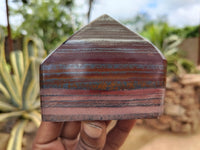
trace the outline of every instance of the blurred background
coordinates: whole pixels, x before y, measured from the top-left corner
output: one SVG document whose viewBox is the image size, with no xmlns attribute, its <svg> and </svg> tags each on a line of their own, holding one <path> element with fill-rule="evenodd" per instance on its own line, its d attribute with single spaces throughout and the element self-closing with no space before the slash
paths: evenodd
<svg viewBox="0 0 200 150">
<path fill-rule="evenodd" d="M 170 148 L 172 150 L 199 150 L 200 148 L 200 79 L 200 1 L 198 0 L 132 0 L 46 0 L 1 0 L 0 7 L 0 150 L 18 150 L 22 149 L 27 150 L 31 149 L 31 145 L 36 131 L 41 121 L 40 112 L 39 83 L 39 65 L 45 57 L 74 33 L 82 27 L 103 14 L 107 14 L 114 18 L 132 30 L 137 32 L 157 46 L 165 56 L 168 62 L 167 71 L 167 79 L 165 103 L 164 114 L 158 119 L 139 119 L 129 136 L 126 142 L 121 149 L 126 150 L 166 150 Z"/>
</svg>

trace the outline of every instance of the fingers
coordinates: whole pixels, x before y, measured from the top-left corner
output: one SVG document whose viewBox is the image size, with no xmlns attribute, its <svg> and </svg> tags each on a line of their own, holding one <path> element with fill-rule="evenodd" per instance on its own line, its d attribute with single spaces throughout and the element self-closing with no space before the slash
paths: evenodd
<svg viewBox="0 0 200 150">
<path fill-rule="evenodd" d="M 60 150 L 64 150 L 64 148 L 62 144 L 58 139 L 59 135 L 60 135 L 63 123 L 47 122 L 42 122 L 37 132 L 34 143 L 33 144 L 33 150 L 47 150 L 55 149 L 59 148 Z"/>
<path fill-rule="evenodd" d="M 43 144 L 50 143 L 52 141 L 56 140 L 59 135 L 60 135 L 63 123 L 49 122 L 42 122 L 38 130 L 36 135 L 35 142 L 40 143 L 38 144 Z"/>
<path fill-rule="evenodd" d="M 61 133 L 61 137 L 63 144 L 65 148 L 66 149 L 70 149 L 68 150 L 74 149 L 77 143 L 77 138 L 79 134 L 80 130 L 81 124 L 80 122 L 66 122 L 63 126 L 62 132 Z"/>
<path fill-rule="evenodd" d="M 104 150 L 118 150 L 122 145 L 126 139 L 129 133 L 133 127 L 135 123 L 135 120 L 121 120 L 119 121 L 118 121 L 115 127 L 109 132 L 107 136 L 107 140 L 105 145 Z"/>
<path fill-rule="evenodd" d="M 103 149 L 106 139 L 106 122 L 102 121 L 88 121 L 86 122 L 82 122 L 81 126 L 80 137 L 79 144 L 78 142 L 77 149 L 80 150 L 86 150 L 84 149 L 91 150 L 99 150 Z"/>
<path fill-rule="evenodd" d="M 74 149 L 83 150 L 87 149 L 88 150 L 102 150 L 100 149 L 109 150 L 118 150 L 124 142 L 133 126 L 135 122 L 135 120 L 124 120 L 122 121 L 118 121 L 115 127 L 109 132 L 107 136 L 107 141 L 106 138 L 106 129 L 109 123 L 109 121 L 86 121 L 81 123 L 79 122 L 71 122 L 65 123 L 63 126 L 63 123 L 47 122 L 42 122 L 38 130 L 33 146 L 33 150 L 51 150 L 56 149 L 63 150 L 67 149 L 70 150 Z M 80 131 L 80 138 L 77 145 L 77 138 L 79 134 Z M 81 128 L 80 130 L 80 126 L 81 124 Z M 57 138 L 60 137 L 62 138 Z"/>
</svg>

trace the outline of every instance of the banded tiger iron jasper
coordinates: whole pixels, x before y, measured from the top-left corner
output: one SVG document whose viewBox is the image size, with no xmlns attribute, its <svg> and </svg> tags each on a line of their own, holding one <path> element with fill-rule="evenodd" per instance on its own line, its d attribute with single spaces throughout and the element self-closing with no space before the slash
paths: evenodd
<svg viewBox="0 0 200 150">
<path fill-rule="evenodd" d="M 131 31 L 127 28 L 107 15 L 103 15 L 84 27 L 73 35 L 48 56 L 43 62 L 40 67 L 40 79 L 41 93 L 40 91 L 42 116 L 43 121 L 53 121 L 58 122 L 84 120 L 117 120 L 124 119 L 147 118 L 154 118 L 158 116 L 162 113 L 165 90 L 166 72 L 166 60 L 156 47 L 139 35 Z"/>
</svg>

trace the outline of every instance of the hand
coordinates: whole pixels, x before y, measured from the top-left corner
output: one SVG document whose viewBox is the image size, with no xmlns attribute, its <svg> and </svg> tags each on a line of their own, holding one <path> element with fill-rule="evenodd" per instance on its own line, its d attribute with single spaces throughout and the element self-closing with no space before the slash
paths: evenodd
<svg viewBox="0 0 200 150">
<path fill-rule="evenodd" d="M 118 150 L 124 142 L 132 128 L 134 126 L 135 120 L 119 120 L 121 121 L 117 121 L 116 125 L 107 133 L 107 128 L 110 121 L 93 121 L 71 122 L 60 123 L 53 122 L 42 122 L 39 128 L 33 144 L 33 150 L 103 150 Z"/>
</svg>

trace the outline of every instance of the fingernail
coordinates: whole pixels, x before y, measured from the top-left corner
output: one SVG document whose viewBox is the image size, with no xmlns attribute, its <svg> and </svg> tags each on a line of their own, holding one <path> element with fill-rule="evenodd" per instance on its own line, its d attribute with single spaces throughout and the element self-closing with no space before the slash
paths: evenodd
<svg viewBox="0 0 200 150">
<path fill-rule="evenodd" d="M 83 125 L 83 129 L 84 131 L 89 137 L 94 138 L 99 138 L 101 135 L 103 131 L 103 129 L 97 125 L 96 124 L 88 123 L 84 123 Z"/>
</svg>

